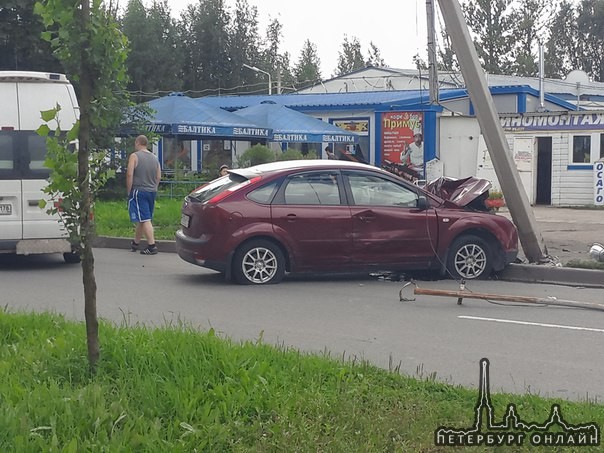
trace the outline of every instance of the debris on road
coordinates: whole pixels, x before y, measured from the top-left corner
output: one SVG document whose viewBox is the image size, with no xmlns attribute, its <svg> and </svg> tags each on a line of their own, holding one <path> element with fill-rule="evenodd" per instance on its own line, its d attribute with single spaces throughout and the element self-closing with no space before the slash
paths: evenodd
<svg viewBox="0 0 604 453">
<path fill-rule="evenodd" d="M 457 304 L 461 305 L 464 298 L 467 299 L 481 299 L 489 302 L 493 301 L 514 302 L 542 305 L 561 306 L 565 307 L 589 309 L 601 311 L 604 311 L 604 304 L 559 299 L 553 296 L 550 296 L 545 298 L 529 296 L 507 295 L 480 293 L 469 291 L 465 289 L 465 282 L 461 281 L 460 290 L 454 291 L 419 288 L 413 280 L 405 284 L 401 289 L 399 293 L 400 302 L 415 301 L 415 298 L 408 298 L 403 296 L 404 289 L 411 285 L 415 286 L 414 294 L 417 295 L 443 296 L 457 298 Z"/>
</svg>

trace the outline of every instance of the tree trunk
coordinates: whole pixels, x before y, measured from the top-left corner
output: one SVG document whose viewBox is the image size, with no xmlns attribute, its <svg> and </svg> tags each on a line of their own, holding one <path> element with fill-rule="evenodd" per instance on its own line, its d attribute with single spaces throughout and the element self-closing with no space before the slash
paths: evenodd
<svg viewBox="0 0 604 453">
<path fill-rule="evenodd" d="M 83 46 L 81 57 L 81 71 L 80 88 L 81 92 L 80 109 L 79 147 L 78 158 L 78 182 L 82 197 L 82 218 L 80 219 L 81 231 L 83 284 L 85 301 L 85 315 L 89 365 L 94 374 L 100 355 L 98 332 L 98 323 L 96 303 L 96 282 L 94 272 L 94 260 L 92 245 L 93 234 L 91 216 L 91 195 L 89 179 L 89 163 L 91 123 L 90 109 L 91 105 L 91 97 L 94 81 L 92 77 L 92 70 L 90 61 L 87 54 L 87 46 Z M 81 22 L 83 36 L 90 34 L 89 27 L 90 7 L 89 0 L 82 0 L 82 18 Z"/>
</svg>

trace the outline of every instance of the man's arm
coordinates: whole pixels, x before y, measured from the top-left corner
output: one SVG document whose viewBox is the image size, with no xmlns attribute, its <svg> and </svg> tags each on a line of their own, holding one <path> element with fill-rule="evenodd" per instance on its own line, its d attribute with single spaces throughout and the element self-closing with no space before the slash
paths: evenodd
<svg viewBox="0 0 604 453">
<path fill-rule="evenodd" d="M 157 181 L 156 190 L 157 192 L 159 188 L 159 184 L 161 179 L 161 167 L 158 160 L 157 165 Z"/>
<path fill-rule="evenodd" d="M 133 152 L 129 157 L 128 161 L 126 178 L 127 194 L 129 195 L 131 192 L 133 184 L 133 178 L 134 170 L 137 164 L 137 156 Z"/>
</svg>

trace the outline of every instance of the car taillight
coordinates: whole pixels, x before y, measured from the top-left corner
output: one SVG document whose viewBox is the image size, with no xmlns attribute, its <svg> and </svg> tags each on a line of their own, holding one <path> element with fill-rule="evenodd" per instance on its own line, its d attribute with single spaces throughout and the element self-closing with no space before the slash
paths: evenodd
<svg viewBox="0 0 604 453">
<path fill-rule="evenodd" d="M 215 204 L 223 200 L 236 191 L 250 184 L 253 184 L 262 179 L 260 176 L 258 176 L 251 179 L 236 185 L 216 195 L 206 202 L 209 204 Z"/>
<path fill-rule="evenodd" d="M 64 199 L 60 198 L 56 201 L 54 201 L 53 206 L 59 212 L 63 212 L 62 204 L 63 200 Z"/>
</svg>

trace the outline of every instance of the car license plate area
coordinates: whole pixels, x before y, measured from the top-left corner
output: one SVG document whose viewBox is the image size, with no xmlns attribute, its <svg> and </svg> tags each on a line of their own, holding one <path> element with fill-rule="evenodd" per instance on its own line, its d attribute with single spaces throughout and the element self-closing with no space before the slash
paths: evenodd
<svg viewBox="0 0 604 453">
<path fill-rule="evenodd" d="M 12 215 L 12 206 L 11 204 L 1 203 L 0 204 L 0 215 Z"/>
<path fill-rule="evenodd" d="M 182 214 L 181 219 L 181 226 L 185 227 L 183 228 L 188 228 L 190 223 L 190 216 L 189 216 L 186 214 Z"/>
</svg>

